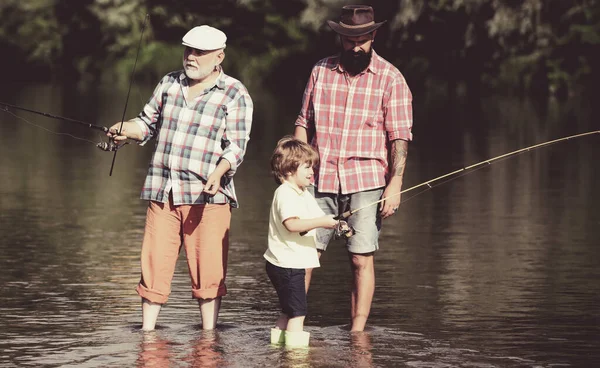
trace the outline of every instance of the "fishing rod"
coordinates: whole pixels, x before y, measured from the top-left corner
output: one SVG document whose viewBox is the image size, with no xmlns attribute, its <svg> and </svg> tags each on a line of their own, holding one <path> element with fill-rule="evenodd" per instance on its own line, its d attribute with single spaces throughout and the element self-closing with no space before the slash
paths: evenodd
<svg viewBox="0 0 600 368">
<path fill-rule="evenodd" d="M 126 112 L 127 112 L 128 101 L 130 97 L 131 89 L 134 79 L 135 72 L 138 60 L 143 38 L 144 32 L 146 28 L 147 22 L 149 18 L 149 14 L 146 14 L 141 31 L 141 33 L 137 49 L 135 61 L 131 72 L 127 95 L 123 111 L 122 118 L 117 135 L 121 135 L 122 129 L 124 124 Z M 114 153 L 110 169 L 109 176 L 113 176 L 112 175 L 117 153 L 117 149 L 114 149 Z M 112 139 L 110 141 L 117 145 Z"/>
<path fill-rule="evenodd" d="M 485 165 L 491 165 L 491 163 L 501 159 L 505 159 L 511 156 L 521 153 L 557 143 L 563 141 L 582 137 L 594 134 L 599 134 L 600 130 L 573 135 L 538 144 L 517 150 L 468 166 L 462 168 L 443 175 L 406 189 L 400 192 L 381 199 L 354 210 L 349 210 L 333 218 L 339 220 L 344 220 L 359 211 L 382 202 L 391 198 L 413 190 L 425 186 L 429 187 L 425 191 L 434 187 L 431 184 L 445 178 L 453 176 L 460 173 L 470 171 L 469 173 Z M 417 193 L 417 195 L 424 192 L 424 191 Z"/>
<path fill-rule="evenodd" d="M 66 117 L 51 114 L 18 106 L 11 104 L 0 102 L 0 110 L 8 113 L 27 122 L 28 123 L 37 127 L 41 127 L 26 120 L 11 112 L 9 109 L 19 110 L 40 115 L 45 117 L 63 121 L 83 125 L 89 128 L 99 130 L 106 133 L 110 130 L 107 127 L 93 124 L 83 121 Z M 103 141 L 96 144 L 98 148 L 104 151 L 116 151 L 124 145 L 122 144 L 118 144 L 113 140 L 111 139 L 107 142 Z M 44 128 L 43 129 L 56 134 L 60 134 Z M 74 138 L 82 139 L 74 136 L 68 135 Z"/>
<path fill-rule="evenodd" d="M 12 113 L 9 108 L 20 110 L 44 116 L 50 118 L 87 126 L 89 128 L 100 130 L 105 133 L 109 132 L 110 128 L 89 123 L 75 119 L 54 115 L 6 103 L 0 102 L 0 110 L 4 111 L 20 119 L 20 117 Z M 122 118 L 118 132 L 120 136 L 123 126 L 128 103 L 136 67 L 138 60 L 142 41 L 147 22 L 149 18 L 149 14 L 146 14 L 141 32 L 140 39 L 138 44 L 135 62 L 131 74 L 128 91 Z M 111 177 L 115 161 L 117 150 L 129 143 L 127 141 L 120 143 L 115 142 L 111 137 L 108 142 L 103 141 L 95 145 L 103 151 L 112 151 L 114 152 L 109 175 Z M 25 119 L 21 118 L 28 123 L 41 128 L 41 127 L 28 121 Z M 56 134 L 59 133 L 49 131 Z M 78 137 L 70 136 L 76 138 Z"/>
<path fill-rule="evenodd" d="M 335 228 L 334 234 L 337 237 L 345 236 L 349 238 L 353 235 L 354 229 L 344 221 L 357 212 L 382 202 L 391 198 L 413 190 L 425 186 L 429 187 L 427 189 L 409 198 L 411 198 L 433 188 L 431 184 L 445 178 L 451 177 L 462 172 L 465 175 L 483 167 L 483 165 L 491 165 L 491 163 L 521 153 L 557 143 L 563 141 L 600 133 L 600 130 L 598 130 L 565 137 L 538 144 L 517 150 L 468 166 L 462 168 L 448 173 L 422 183 L 406 189 L 398 193 L 386 197 L 356 209 L 346 211 L 339 215 L 332 218 L 339 221 Z M 301 236 L 305 235 L 308 231 L 300 232 Z"/>
<path fill-rule="evenodd" d="M 2 111 L 9 112 L 8 108 L 24 111 L 44 116 L 49 118 L 75 123 L 86 126 L 89 128 L 100 130 L 105 133 L 109 131 L 109 128 L 102 126 L 92 124 L 82 121 L 70 118 L 59 116 L 22 107 L 2 102 L 0 102 L 0 106 L 3 106 Z"/>
</svg>

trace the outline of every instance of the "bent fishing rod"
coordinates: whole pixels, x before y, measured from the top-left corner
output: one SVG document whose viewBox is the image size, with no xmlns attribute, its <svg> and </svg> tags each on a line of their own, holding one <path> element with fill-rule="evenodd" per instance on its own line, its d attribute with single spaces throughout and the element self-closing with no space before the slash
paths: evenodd
<svg viewBox="0 0 600 368">
<path fill-rule="evenodd" d="M 0 102 L 0 110 L 8 113 L 14 116 L 19 117 L 12 113 L 8 108 L 18 110 L 40 115 L 45 117 L 63 121 L 77 124 L 85 126 L 92 129 L 99 130 L 106 133 L 110 130 L 107 127 L 93 124 L 79 120 L 47 113 L 26 108 L 2 102 Z M 104 151 L 116 151 L 123 146 L 118 144 L 112 140 L 107 141 L 109 142 L 101 142 L 96 145 L 99 148 Z M 38 126 L 26 120 L 24 120 L 35 126 Z"/>
<path fill-rule="evenodd" d="M 428 188 L 421 192 L 416 194 L 415 196 L 433 188 L 432 183 L 437 182 L 445 178 L 454 177 L 446 181 L 437 185 L 439 185 L 459 177 L 457 174 L 462 173 L 466 174 L 471 173 L 481 168 L 485 165 L 490 165 L 494 162 L 503 159 L 528 151 L 558 143 L 564 141 L 578 138 L 595 134 L 600 134 L 600 130 L 573 135 L 538 144 L 517 150 L 474 164 L 462 168 L 448 173 L 414 186 L 401 191 L 401 192 L 391 195 L 356 209 L 347 211 L 335 217 L 336 220 L 344 220 L 359 211 L 382 202 L 391 198 L 413 190 L 422 187 L 427 186 Z"/>
</svg>

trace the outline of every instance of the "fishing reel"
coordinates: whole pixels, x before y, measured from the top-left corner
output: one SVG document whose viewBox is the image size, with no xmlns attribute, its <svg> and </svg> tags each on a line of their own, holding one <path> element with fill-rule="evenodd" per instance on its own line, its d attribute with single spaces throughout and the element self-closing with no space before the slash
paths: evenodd
<svg viewBox="0 0 600 368">
<path fill-rule="evenodd" d="M 348 223 L 344 220 L 339 219 L 339 217 L 333 219 L 339 220 L 338 221 L 338 222 L 334 229 L 334 235 L 335 239 L 344 237 L 346 238 L 350 238 L 355 232 L 354 228 L 348 225 Z M 305 231 L 300 233 L 301 236 L 307 235 L 308 231 Z"/>
<path fill-rule="evenodd" d="M 354 227 L 349 226 L 347 222 L 343 220 L 339 220 L 334 230 L 334 237 L 337 238 L 349 238 L 354 235 L 355 231 Z"/>
<path fill-rule="evenodd" d="M 126 144 L 128 144 L 128 142 L 127 142 L 120 144 L 111 139 L 110 138 L 108 142 L 99 142 L 96 146 L 100 149 L 104 151 L 111 152 L 116 151 L 122 147 Z"/>
</svg>

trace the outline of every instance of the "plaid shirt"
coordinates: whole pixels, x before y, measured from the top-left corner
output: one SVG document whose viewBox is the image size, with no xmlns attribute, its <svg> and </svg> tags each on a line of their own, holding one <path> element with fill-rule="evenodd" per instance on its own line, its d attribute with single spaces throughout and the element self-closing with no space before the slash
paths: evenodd
<svg viewBox="0 0 600 368">
<path fill-rule="evenodd" d="M 311 144 L 319 150 L 320 161 L 315 178 L 315 184 L 320 192 L 349 194 L 386 186 L 386 176 L 388 169 L 388 149 L 389 141 L 399 139 L 412 141 L 412 95 L 402 74 L 390 63 L 376 54 L 373 49 L 371 63 L 365 71 L 354 77 L 347 75 L 339 61 L 339 55 L 323 59 L 314 66 L 305 90 L 301 110 L 295 124 L 315 132 Z"/>
<path fill-rule="evenodd" d="M 249 139 L 253 109 L 253 103 L 246 89 L 241 82 L 221 72 L 212 88 L 206 90 L 193 100 L 188 100 L 188 80 L 183 70 L 167 74 L 160 82 L 143 110 L 135 120 L 142 130 L 144 138 L 142 145 L 152 138 L 156 136 L 156 145 L 141 195 L 142 199 L 168 203 L 169 192 L 172 191 L 174 204 L 230 203 L 232 207 L 238 207 L 233 180 L 233 176 L 243 159 Z M 222 178 L 220 190 L 213 197 L 202 193 L 207 178 L 215 169 L 221 159 L 226 159 L 232 167 Z"/>
</svg>

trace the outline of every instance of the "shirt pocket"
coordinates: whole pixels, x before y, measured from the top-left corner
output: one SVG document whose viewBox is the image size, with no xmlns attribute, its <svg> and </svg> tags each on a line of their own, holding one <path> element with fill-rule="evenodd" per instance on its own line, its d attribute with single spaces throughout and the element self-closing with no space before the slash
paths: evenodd
<svg viewBox="0 0 600 368">
<path fill-rule="evenodd" d="M 384 120 L 383 95 L 379 89 L 375 89 L 369 94 L 368 100 L 365 104 L 365 110 L 367 111 L 368 117 L 365 122 L 368 127 L 375 128 L 383 126 Z"/>
<path fill-rule="evenodd" d="M 226 126 L 226 108 L 224 105 L 207 102 L 208 103 L 203 103 L 196 107 L 195 112 L 197 115 L 190 127 L 190 133 L 198 137 L 202 137 L 211 141 L 220 141 L 224 133 Z"/>
<path fill-rule="evenodd" d="M 364 126 L 364 128 L 367 129 L 377 129 L 382 127 L 383 125 L 383 121 L 382 117 L 380 120 L 378 117 L 370 117 L 365 121 Z"/>
<path fill-rule="evenodd" d="M 384 118 L 383 113 L 380 109 L 379 111 L 372 112 L 365 120 L 363 124 L 363 129 L 370 130 L 383 130 L 384 128 Z"/>
<path fill-rule="evenodd" d="M 208 163 L 211 167 L 206 173 L 212 172 L 212 168 L 216 164 L 222 153 L 221 140 L 224 134 L 226 125 L 226 116 L 225 107 L 221 105 L 205 103 L 194 110 L 196 115 L 189 127 L 188 134 L 188 142 L 192 142 L 185 149 L 189 149 L 191 160 Z"/>
</svg>

